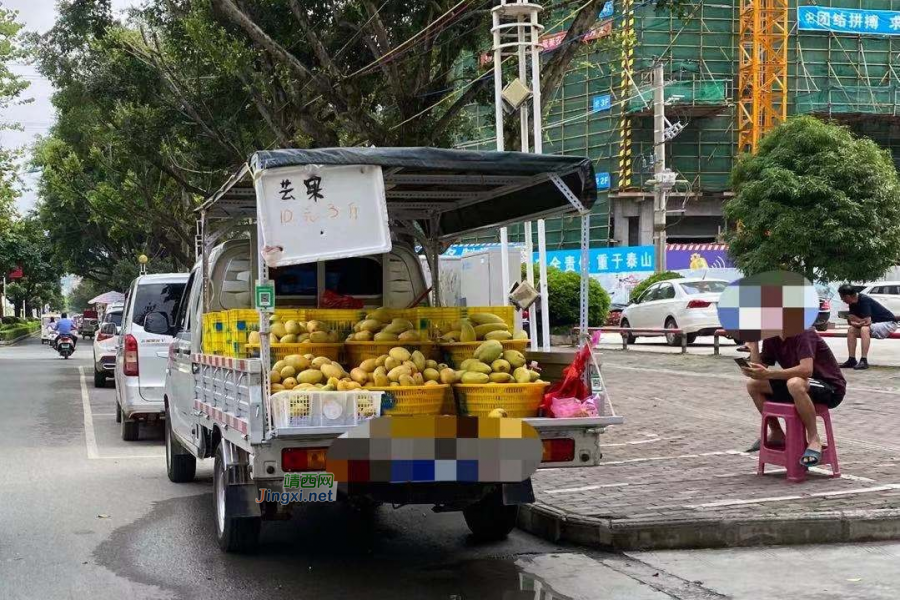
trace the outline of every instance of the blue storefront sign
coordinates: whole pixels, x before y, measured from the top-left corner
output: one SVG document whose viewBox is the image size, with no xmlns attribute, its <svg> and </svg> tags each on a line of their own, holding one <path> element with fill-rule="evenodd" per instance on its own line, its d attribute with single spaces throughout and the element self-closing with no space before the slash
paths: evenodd
<svg viewBox="0 0 900 600">
<path fill-rule="evenodd" d="M 617 273 L 651 271 L 655 271 L 655 259 L 654 248 L 652 245 L 638 246 L 603 248 L 589 249 L 589 274 L 594 275 L 610 273 Z M 581 272 L 581 249 L 547 251 L 547 264 L 564 271 Z M 538 262 L 540 256 L 535 252 L 533 261 Z"/>
<path fill-rule="evenodd" d="M 797 13 L 798 29 L 808 31 L 821 31 L 856 34 L 887 35 L 900 35 L 900 11 L 871 10 L 850 8 L 840 8 L 816 6 L 798 6 Z"/>
<path fill-rule="evenodd" d="M 592 112 L 597 112 L 606 111 L 611 108 L 611 95 L 607 94 L 600 95 L 592 97 Z"/>
<path fill-rule="evenodd" d="M 610 189 L 611 185 L 611 180 L 609 172 L 595 172 L 595 181 L 596 187 L 598 191 L 606 190 Z"/>
<path fill-rule="evenodd" d="M 614 0 L 607 0 L 601 10 L 598 16 L 599 19 L 604 19 L 612 17 L 614 12 Z"/>
</svg>

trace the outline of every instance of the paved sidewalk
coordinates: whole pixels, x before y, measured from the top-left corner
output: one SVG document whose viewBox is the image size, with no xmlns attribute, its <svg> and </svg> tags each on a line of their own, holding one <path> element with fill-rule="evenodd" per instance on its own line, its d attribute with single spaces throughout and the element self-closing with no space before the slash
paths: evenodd
<svg viewBox="0 0 900 600">
<path fill-rule="evenodd" d="M 832 416 L 842 474 L 841 479 L 830 478 L 828 468 L 813 470 L 804 484 L 787 483 L 782 469 L 768 466 L 766 476 L 758 477 L 756 455 L 743 452 L 757 437 L 760 419 L 744 389 L 744 379 L 730 357 L 684 356 L 631 350 L 602 352 L 603 372 L 615 409 L 627 419 L 624 425 L 610 428 L 600 440 L 604 456 L 599 467 L 541 470 L 533 477 L 537 502 L 519 518 L 523 528 L 546 537 L 590 545 L 626 549 L 653 549 L 900 539 L 900 369 L 880 368 L 848 373 L 848 395 Z"/>
</svg>

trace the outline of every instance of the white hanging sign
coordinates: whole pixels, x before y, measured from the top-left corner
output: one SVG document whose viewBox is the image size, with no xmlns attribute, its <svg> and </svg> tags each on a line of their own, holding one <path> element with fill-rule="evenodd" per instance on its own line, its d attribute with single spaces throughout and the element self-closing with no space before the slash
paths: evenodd
<svg viewBox="0 0 900 600">
<path fill-rule="evenodd" d="M 269 267 L 275 267 L 357 256 L 387 253 L 392 248 L 388 219 L 385 189 L 381 167 L 368 165 L 333 166 L 304 165 L 261 170 L 254 174 L 259 225 L 261 233 L 261 256 Z"/>
</svg>

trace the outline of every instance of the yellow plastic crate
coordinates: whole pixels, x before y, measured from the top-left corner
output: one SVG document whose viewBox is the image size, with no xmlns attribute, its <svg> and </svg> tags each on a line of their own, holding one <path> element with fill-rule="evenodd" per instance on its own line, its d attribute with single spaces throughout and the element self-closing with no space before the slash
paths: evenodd
<svg viewBox="0 0 900 600">
<path fill-rule="evenodd" d="M 474 342 L 461 342 L 441 344 L 440 347 L 443 359 L 456 368 L 462 361 L 473 357 L 474 352 L 484 341 L 476 341 Z M 506 340 L 501 342 L 504 350 L 517 350 L 525 355 L 531 340 Z"/>
<path fill-rule="evenodd" d="M 485 306 L 481 307 L 466 307 L 462 309 L 462 317 L 467 318 L 471 315 L 478 313 L 486 313 L 493 314 L 503 319 L 508 326 L 510 332 L 513 332 L 515 321 L 515 309 L 511 306 Z"/>
<path fill-rule="evenodd" d="M 227 315 L 223 310 L 219 312 L 211 312 L 203 314 L 203 331 L 202 348 L 204 353 L 211 354 L 224 355 L 226 344 Z"/>
<path fill-rule="evenodd" d="M 233 358 L 247 358 L 247 353 L 246 345 L 250 331 L 259 331 L 259 313 L 254 309 L 233 309 L 226 311 L 227 327 L 226 325 L 225 354 Z"/>
<path fill-rule="evenodd" d="M 344 344 L 347 363 L 351 368 L 358 366 L 364 360 L 376 358 L 389 352 L 392 348 L 399 347 L 405 348 L 411 352 L 417 350 L 423 353 L 427 359 L 437 360 L 440 355 L 439 349 L 436 344 L 428 342 L 370 341 L 349 341 Z"/>
<path fill-rule="evenodd" d="M 451 393 L 450 386 L 445 384 L 428 386 L 413 386 L 369 387 L 364 389 L 385 392 L 382 398 L 382 415 L 395 416 L 418 415 L 439 415 L 444 404 L 447 394 Z"/>
<path fill-rule="evenodd" d="M 460 415 L 482 417 L 487 417 L 491 411 L 497 408 L 505 409 L 509 418 L 524 418 L 537 416 L 546 388 L 549 384 L 544 382 L 521 384 L 517 383 L 509 384 L 492 383 L 480 385 L 466 384 L 457 384 L 453 386 Z"/>
<path fill-rule="evenodd" d="M 428 339 L 435 340 L 441 335 L 441 330 L 447 329 L 454 323 L 462 318 L 462 310 L 458 307 L 422 307 L 415 309 L 415 318 L 411 320 L 415 323 L 417 328 L 420 333 L 424 333 Z"/>
<path fill-rule="evenodd" d="M 317 320 L 326 324 L 330 330 L 337 331 L 341 339 L 345 339 L 352 330 L 354 325 L 359 321 L 365 318 L 366 311 L 357 309 L 306 309 L 306 321 Z"/>
</svg>

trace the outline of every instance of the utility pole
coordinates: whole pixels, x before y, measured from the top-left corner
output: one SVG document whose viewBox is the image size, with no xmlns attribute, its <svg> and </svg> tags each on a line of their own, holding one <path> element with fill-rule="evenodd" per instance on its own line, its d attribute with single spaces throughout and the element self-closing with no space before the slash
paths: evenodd
<svg viewBox="0 0 900 600">
<path fill-rule="evenodd" d="M 654 177 L 653 181 L 654 191 L 653 244 L 654 242 L 656 272 L 662 272 L 666 270 L 666 232 L 667 202 L 668 194 L 674 186 L 677 175 L 666 167 L 665 156 L 665 151 L 667 123 L 665 115 L 665 95 L 664 66 L 661 61 L 657 61 L 653 70 L 654 139 Z"/>
</svg>

